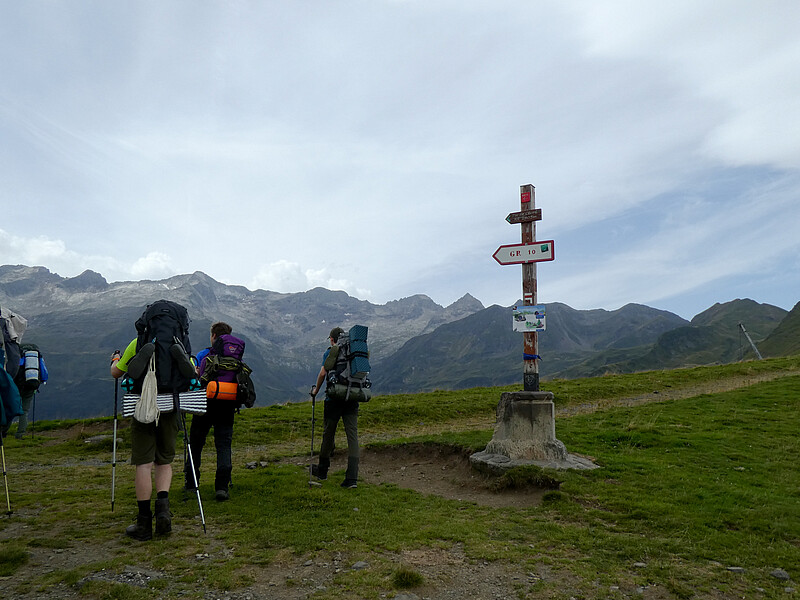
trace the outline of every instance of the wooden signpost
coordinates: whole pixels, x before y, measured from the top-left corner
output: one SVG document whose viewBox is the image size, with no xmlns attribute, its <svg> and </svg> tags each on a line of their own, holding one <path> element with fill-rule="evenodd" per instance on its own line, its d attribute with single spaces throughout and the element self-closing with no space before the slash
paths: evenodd
<svg viewBox="0 0 800 600">
<path fill-rule="evenodd" d="M 523 370 L 524 390 L 517 392 L 503 392 L 497 407 L 495 428 L 492 438 L 484 450 L 470 455 L 470 464 L 477 470 L 494 475 L 499 475 L 516 466 L 535 464 L 542 467 L 561 469 L 591 469 L 596 467 L 591 460 L 568 453 L 565 445 L 556 438 L 553 393 L 539 390 L 538 324 L 544 325 L 544 306 L 517 311 L 518 316 L 528 312 L 541 315 L 541 324 L 538 317 L 533 328 L 522 328 L 524 339 Z M 535 222 L 541 219 L 541 211 L 535 208 L 534 185 L 522 185 L 520 189 L 521 212 L 509 214 L 506 219 L 509 223 L 522 225 L 522 244 L 502 245 L 492 256 L 499 264 L 521 264 L 523 277 L 523 305 L 529 307 L 537 306 L 536 264 L 540 262 L 554 259 L 553 240 L 536 241 Z"/>
<path fill-rule="evenodd" d="M 532 184 L 520 186 L 520 212 L 512 213 L 505 218 L 508 223 L 521 225 L 521 244 L 499 246 L 492 257 L 500 264 L 522 264 L 523 306 L 531 306 L 537 304 L 537 262 L 554 260 L 554 242 L 550 240 L 536 242 L 536 229 L 535 222 L 541 220 L 541 210 L 535 208 L 535 189 Z M 538 346 L 538 334 L 534 331 L 524 333 L 523 368 L 523 377 L 524 391 L 539 391 Z"/>
</svg>

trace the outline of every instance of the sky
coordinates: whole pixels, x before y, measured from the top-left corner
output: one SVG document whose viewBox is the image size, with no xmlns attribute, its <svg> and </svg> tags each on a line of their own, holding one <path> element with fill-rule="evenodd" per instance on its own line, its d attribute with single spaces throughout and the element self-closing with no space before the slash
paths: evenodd
<svg viewBox="0 0 800 600">
<path fill-rule="evenodd" d="M 576 309 L 615 309 L 632 302 L 667 310 L 689 319 L 716 303 L 744 297 L 790 310 L 800 299 L 800 5 L 796 0 L 600 0 L 370 0 L 214 1 L 0 0 L 0 264 L 42 265 L 66 278 L 94 269 L 111 282 L 161 278 L 200 271 L 224 283 L 280 292 L 298 292 L 321 286 L 379 304 L 421 293 L 445 307 L 467 293 L 488 305 L 510 306 L 523 295 L 520 265 L 500 266 L 491 256 L 500 245 L 521 243 L 521 228 L 504 219 L 520 209 L 520 185 L 534 184 L 538 240 L 554 240 L 555 260 L 537 264 L 538 303 L 563 302 Z"/>
</svg>

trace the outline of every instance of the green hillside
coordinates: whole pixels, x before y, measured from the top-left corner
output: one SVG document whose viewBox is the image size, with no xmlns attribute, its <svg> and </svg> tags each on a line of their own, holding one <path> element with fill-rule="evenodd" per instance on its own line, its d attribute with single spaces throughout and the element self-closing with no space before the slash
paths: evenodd
<svg viewBox="0 0 800 600">
<path fill-rule="evenodd" d="M 770 356 L 774 357 L 794 355 L 800 353 L 800 302 L 793 308 L 763 342 L 758 345 L 759 349 L 763 356 Z"/>
<path fill-rule="evenodd" d="M 0 592 L 14 598 L 230 599 L 357 598 L 506 598 L 595 599 L 635 597 L 664 599 L 787 598 L 800 578 L 800 506 L 797 495 L 800 412 L 800 356 L 716 366 L 555 381 L 543 384 L 556 397 L 556 434 L 569 451 L 591 457 L 601 468 L 590 471 L 519 469 L 500 480 L 484 479 L 464 466 L 465 457 L 491 440 L 499 394 L 519 386 L 377 397 L 361 408 L 362 478 L 356 490 L 340 489 L 344 458 L 337 452 L 331 478 L 319 486 L 308 486 L 312 407 L 310 402 L 244 410 L 236 419 L 232 499 L 224 504 L 213 502 L 213 441 L 207 440 L 201 487 L 207 532 L 203 532 L 196 500 L 183 497 L 175 476 L 171 493 L 174 530 L 171 537 L 142 543 L 127 539 L 122 532 L 135 516 L 127 421 L 120 421 L 115 510 L 111 512 L 111 419 L 37 422 L 34 436 L 4 441 L 11 515 L 0 517 Z M 322 407 L 316 406 L 318 445 Z"/>
<path fill-rule="evenodd" d="M 757 345 L 772 332 L 787 315 L 786 310 L 770 305 L 757 303 L 748 299 L 740 299 L 725 303 L 718 303 L 694 317 L 689 325 L 674 328 L 661 334 L 655 344 L 608 352 L 592 356 L 587 360 L 560 373 L 563 376 L 596 376 L 608 373 L 628 373 L 658 369 L 671 369 L 701 365 L 727 364 L 744 359 L 754 359 L 755 355 L 749 343 L 742 333 L 739 325 L 744 324 L 748 333 Z"/>
</svg>

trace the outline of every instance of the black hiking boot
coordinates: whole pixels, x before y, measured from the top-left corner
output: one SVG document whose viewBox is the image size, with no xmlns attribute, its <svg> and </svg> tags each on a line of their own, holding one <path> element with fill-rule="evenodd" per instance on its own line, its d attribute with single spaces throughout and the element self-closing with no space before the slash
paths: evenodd
<svg viewBox="0 0 800 600">
<path fill-rule="evenodd" d="M 323 481 L 327 480 L 327 469 L 323 470 L 317 465 L 311 464 L 311 472 L 312 476 L 316 477 L 318 480 Z"/>
<path fill-rule="evenodd" d="M 171 533 L 171 518 L 172 514 L 169 508 L 169 501 L 168 497 L 163 499 L 156 499 L 155 504 L 155 531 L 156 535 L 165 535 Z"/>
<path fill-rule="evenodd" d="M 349 489 L 353 489 L 357 488 L 357 480 L 355 479 L 345 479 L 340 485 L 344 488 Z"/>
<path fill-rule="evenodd" d="M 191 359 L 181 344 L 176 343 L 171 346 L 169 351 L 179 370 L 182 375 L 190 380 L 198 376 L 194 365 Z"/>
<path fill-rule="evenodd" d="M 139 541 L 146 541 L 152 539 L 152 516 L 146 516 L 138 515 L 136 523 L 127 527 L 125 532 L 127 536 Z"/>
<path fill-rule="evenodd" d="M 187 492 L 194 492 L 197 490 L 197 486 L 193 480 L 190 473 L 185 473 L 185 478 L 183 490 Z M 199 486 L 199 475 L 197 478 L 197 483 Z"/>
<path fill-rule="evenodd" d="M 224 489 L 218 489 L 215 493 L 215 499 L 220 502 L 229 500 L 230 496 L 228 490 Z"/>
<path fill-rule="evenodd" d="M 155 345 L 151 342 L 146 344 L 138 351 L 134 357 L 129 360 L 127 373 L 132 379 L 137 379 L 143 375 L 148 368 L 150 360 L 155 350 Z"/>
</svg>

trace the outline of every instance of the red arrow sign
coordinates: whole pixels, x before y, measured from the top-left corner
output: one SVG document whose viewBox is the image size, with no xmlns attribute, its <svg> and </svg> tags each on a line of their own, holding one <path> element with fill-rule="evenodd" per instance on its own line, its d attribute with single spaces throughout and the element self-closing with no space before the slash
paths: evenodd
<svg viewBox="0 0 800 600">
<path fill-rule="evenodd" d="M 493 253 L 493 257 L 500 265 L 517 264 L 550 261 L 554 260 L 554 240 L 546 240 L 527 244 L 502 245 Z"/>
</svg>

